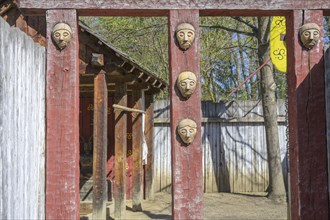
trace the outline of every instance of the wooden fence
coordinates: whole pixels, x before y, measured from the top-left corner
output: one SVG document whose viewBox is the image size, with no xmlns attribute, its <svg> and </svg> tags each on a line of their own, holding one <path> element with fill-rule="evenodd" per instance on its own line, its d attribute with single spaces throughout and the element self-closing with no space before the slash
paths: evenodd
<svg viewBox="0 0 330 220">
<path fill-rule="evenodd" d="M 245 102 L 216 103 L 206 102 L 202 102 L 202 133 L 203 155 L 204 192 L 262 192 L 266 190 L 268 185 L 268 170 L 266 144 L 264 122 L 262 115 L 262 107 L 261 102 L 256 102 L 249 101 Z M 155 150 L 154 154 L 155 172 L 155 191 L 171 191 L 171 161 L 169 111 L 169 101 L 159 101 L 155 103 L 154 111 L 155 119 L 154 144 Z M 282 101 L 278 101 L 278 124 L 283 171 L 285 175 L 287 168 L 286 156 L 287 142 L 285 112 L 285 103 Z"/>
<path fill-rule="evenodd" d="M 1 112 L 0 117 L 0 219 L 44 219 L 45 177 L 45 151 L 45 60 L 45 49 L 35 44 L 31 38 L 16 28 L 10 28 L 8 24 L 0 17 L 0 108 Z"/>
</svg>

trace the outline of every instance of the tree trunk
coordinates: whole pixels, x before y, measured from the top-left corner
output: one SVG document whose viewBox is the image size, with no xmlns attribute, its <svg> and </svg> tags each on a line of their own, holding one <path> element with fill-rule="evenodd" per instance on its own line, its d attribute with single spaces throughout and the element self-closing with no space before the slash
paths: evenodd
<svg viewBox="0 0 330 220">
<path fill-rule="evenodd" d="M 266 133 L 267 149 L 268 162 L 269 172 L 269 178 L 268 197 L 273 200 L 280 202 L 285 201 L 286 195 L 283 178 L 281 162 L 279 142 L 278 126 L 277 121 L 277 105 L 275 93 L 276 91 L 276 86 L 273 75 L 273 64 L 269 61 L 261 70 L 261 93 L 262 99 Z M 270 58 L 269 51 L 269 39 L 270 25 L 271 21 L 270 17 L 259 17 L 258 20 L 258 45 L 258 56 L 260 65 Z"/>
</svg>

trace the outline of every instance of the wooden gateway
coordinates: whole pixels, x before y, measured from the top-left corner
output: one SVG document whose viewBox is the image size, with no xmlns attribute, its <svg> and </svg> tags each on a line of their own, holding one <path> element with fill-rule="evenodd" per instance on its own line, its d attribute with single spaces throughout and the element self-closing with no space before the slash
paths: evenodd
<svg viewBox="0 0 330 220">
<path fill-rule="evenodd" d="M 154 77 L 154 81 L 147 80 L 151 75 L 141 70 L 138 66 L 121 54 L 100 45 L 106 43 L 98 39 L 85 27 L 79 25 L 77 16 L 164 16 L 168 17 L 169 51 L 169 68 L 171 112 L 172 215 L 172 219 L 204 219 L 202 169 L 201 126 L 201 94 L 199 81 L 193 94 L 184 100 L 176 91 L 175 82 L 181 72 L 189 70 L 199 79 L 199 16 L 285 16 L 287 28 L 285 40 L 287 45 L 288 103 L 290 174 L 290 219 L 329 219 L 329 182 L 328 178 L 326 126 L 323 42 L 322 39 L 312 50 L 306 50 L 301 44 L 299 37 L 299 28 L 306 23 L 313 23 L 323 27 L 323 16 L 330 15 L 330 2 L 326 0 L 306 0 L 302 1 L 292 0 L 243 0 L 237 1 L 217 0 L 184 1 L 162 0 L 155 1 L 145 0 L 114 0 L 110 1 L 98 0 L 89 1 L 73 0 L 52 1 L 42 0 L 19 0 L 16 5 L 25 16 L 35 16 L 24 22 L 17 11 L 9 15 L 7 1 L 1 1 L 1 13 L 8 23 L 15 24 L 39 42 L 47 47 L 46 82 L 46 171 L 45 213 L 47 219 L 78 219 L 80 210 L 79 185 L 79 139 L 80 83 L 85 84 L 84 91 L 91 91 L 91 74 L 99 73 L 95 80 L 99 90 L 95 91 L 94 107 L 94 130 L 98 132 L 97 146 L 102 146 L 107 140 L 114 141 L 116 158 L 114 191 L 116 218 L 125 219 L 126 171 L 127 117 L 125 106 L 142 109 L 140 102 L 142 96 L 140 92 L 150 83 L 157 90 L 162 89 L 161 81 Z M 175 38 L 176 28 L 183 23 L 189 23 L 197 34 L 189 49 L 184 45 L 180 49 Z M 177 137 L 176 128 L 184 118 L 190 118 L 194 122 L 187 124 L 195 129 L 193 142 L 187 139 L 188 147 Z M 56 45 L 50 39 L 54 36 L 53 27 L 62 22 L 69 26 L 71 30 L 66 30 L 71 42 L 67 45 L 55 38 Z M 115 129 L 114 138 L 108 138 L 102 131 L 106 130 L 107 107 L 107 102 L 121 106 L 114 114 L 110 104 L 110 123 L 115 119 Z M 128 100 L 128 90 L 131 86 L 132 92 L 132 105 Z M 88 140 L 90 133 L 86 130 L 82 137 Z M 105 156 L 105 152 L 101 150 L 96 153 L 101 157 Z M 81 39 L 86 46 L 79 49 Z M 138 174 L 135 178 L 133 169 L 133 180 L 141 178 Z M 140 118 L 133 125 L 140 126 Z M 105 200 L 101 192 L 97 198 Z M 83 111 L 91 104 L 86 102 Z M 94 45 L 87 41 L 89 35 Z M 105 172 L 99 172 L 101 180 Z M 108 72 L 113 75 L 106 80 Z M 133 192 L 142 192 L 134 187 Z M 103 204 L 94 204 L 101 209 Z M 115 79 L 115 84 L 111 84 L 111 78 Z M 101 182 L 100 187 L 104 189 L 105 184 Z M 114 59 L 108 63 L 107 57 Z M 324 31 L 320 29 L 321 39 Z M 102 54 L 104 59 L 104 66 L 102 66 Z M 79 59 L 83 52 L 85 56 Z"/>
</svg>

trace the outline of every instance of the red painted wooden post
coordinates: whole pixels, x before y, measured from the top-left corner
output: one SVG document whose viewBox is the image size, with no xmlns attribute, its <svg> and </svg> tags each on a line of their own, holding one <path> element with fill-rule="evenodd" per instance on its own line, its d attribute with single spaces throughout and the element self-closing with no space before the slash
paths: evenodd
<svg viewBox="0 0 330 220">
<path fill-rule="evenodd" d="M 108 96 L 108 92 L 104 73 L 99 73 L 94 80 L 94 108 L 93 141 L 93 206 L 93 219 L 106 219 L 106 212 L 107 192 L 106 173 L 107 151 L 107 118 Z"/>
<path fill-rule="evenodd" d="M 329 219 L 329 214 L 327 173 L 326 125 L 325 102 L 324 62 L 323 57 L 323 32 L 321 29 L 321 36 L 318 45 L 309 51 L 303 48 L 300 43 L 298 33 L 302 24 L 307 23 L 316 23 L 322 30 L 323 25 L 323 14 L 321 10 L 307 11 L 295 11 L 288 17 L 287 21 L 288 31 L 287 35 L 288 55 L 288 80 L 289 88 L 288 92 L 289 106 L 289 150 L 291 190 L 291 219 Z"/>
<path fill-rule="evenodd" d="M 132 207 L 133 211 L 142 211 L 142 205 L 143 185 L 142 178 L 143 180 L 142 157 L 142 114 L 140 113 L 136 113 L 132 112 L 132 144 L 133 158 L 132 181 Z M 133 97 L 133 101 L 134 105 L 132 108 L 142 110 L 142 91 L 140 90 L 134 89 L 132 93 Z"/>
<path fill-rule="evenodd" d="M 115 110 L 115 178 L 114 185 L 115 215 L 115 219 L 125 219 L 126 215 L 126 166 L 127 144 L 127 116 L 126 112 L 116 109 Z M 115 101 L 114 102 L 122 106 L 127 106 L 127 85 L 124 83 L 116 83 Z"/>
<path fill-rule="evenodd" d="M 47 121 L 46 152 L 46 219 L 79 219 L 79 211 L 80 207 L 79 194 L 79 62 L 78 53 L 79 51 L 77 21 L 77 15 L 75 10 L 50 10 L 46 12 L 47 28 L 47 36 L 48 40 L 47 47 L 47 79 L 46 97 Z M 70 25 L 72 29 L 72 40 L 64 50 L 57 50 L 51 39 L 51 34 L 52 28 L 59 22 L 64 22 Z"/>
<path fill-rule="evenodd" d="M 154 150 L 153 137 L 154 136 L 153 129 L 154 129 L 153 120 L 154 116 L 153 111 L 153 95 L 147 94 L 145 96 L 145 106 L 146 110 L 145 117 L 145 133 L 146 141 L 148 148 L 147 164 L 144 165 L 144 185 L 145 199 L 154 199 L 154 190 L 153 183 L 154 179 L 153 175 L 154 163 L 154 153 L 153 155 Z"/>
<path fill-rule="evenodd" d="M 180 72 L 187 71 L 194 72 L 199 82 L 200 75 L 199 52 L 199 41 L 198 37 L 199 27 L 199 10 L 170 10 L 169 15 L 169 36 L 170 58 L 170 85 L 171 115 L 172 175 L 172 219 L 203 219 L 203 186 L 202 163 L 201 123 L 201 104 L 200 83 L 198 82 L 196 90 L 189 99 L 185 100 L 182 99 L 175 85 L 176 80 Z M 176 45 L 175 34 L 176 27 L 182 23 L 189 23 L 194 26 L 196 35 L 194 42 L 188 50 L 184 52 Z M 185 118 L 189 118 L 193 120 L 197 123 L 198 131 L 194 141 L 188 146 L 181 144 L 180 137 L 178 137 L 176 130 L 179 121 Z"/>
</svg>

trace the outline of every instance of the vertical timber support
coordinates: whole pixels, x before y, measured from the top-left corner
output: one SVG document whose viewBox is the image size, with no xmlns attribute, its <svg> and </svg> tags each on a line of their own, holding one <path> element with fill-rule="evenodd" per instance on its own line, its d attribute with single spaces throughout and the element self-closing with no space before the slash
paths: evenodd
<svg viewBox="0 0 330 220">
<path fill-rule="evenodd" d="M 93 219 L 106 219 L 106 212 L 107 192 L 106 171 L 107 149 L 107 118 L 108 94 L 106 82 L 104 73 L 99 73 L 94 80 L 94 108 L 93 141 Z"/>
<path fill-rule="evenodd" d="M 142 130 L 142 113 L 136 113 L 132 112 L 133 119 L 132 126 L 132 141 L 133 159 L 132 182 L 133 192 L 132 207 L 133 211 L 142 211 L 143 186 L 143 180 L 142 157 L 142 139 L 143 135 Z M 133 100 L 134 106 L 132 108 L 142 110 L 142 90 L 134 89 L 133 92 Z"/>
<path fill-rule="evenodd" d="M 172 219 L 204 219 L 203 208 L 203 186 L 202 163 L 201 121 L 201 94 L 200 89 L 199 42 L 198 36 L 199 28 L 199 10 L 170 10 L 169 15 L 169 32 L 170 66 L 170 80 L 171 122 L 172 176 Z M 188 100 L 182 99 L 175 85 L 179 73 L 184 71 L 191 71 L 196 75 L 198 83 L 195 91 Z M 195 29 L 195 40 L 187 51 L 183 51 L 177 46 L 175 38 L 175 31 L 177 26 L 182 23 L 190 23 Z M 197 134 L 193 142 L 187 146 L 182 143 L 177 133 L 176 129 L 179 121 L 186 118 L 193 119 L 197 125 Z"/>
<path fill-rule="evenodd" d="M 46 219 L 79 219 L 79 206 L 80 202 L 79 195 L 79 59 L 78 54 L 79 50 L 77 22 L 77 15 L 75 10 L 50 10 L 46 12 L 48 45 L 47 48 L 47 58 L 46 115 L 47 122 L 46 145 Z M 51 32 L 53 28 L 59 22 L 65 22 L 72 28 L 72 39 L 65 49 L 60 51 L 56 48 L 51 39 Z"/>
<path fill-rule="evenodd" d="M 288 58 L 289 69 L 288 70 L 288 97 L 289 105 L 288 109 L 289 119 L 289 149 L 290 171 L 291 205 L 291 219 L 329 219 L 329 213 L 327 175 L 327 158 L 326 135 L 325 91 L 323 48 L 323 14 L 321 10 L 308 10 L 304 11 L 294 11 L 288 17 L 287 22 L 288 30 L 287 34 Z M 298 36 L 300 26 L 306 23 L 317 23 L 321 29 L 320 40 L 316 46 L 310 50 L 303 49 Z"/>
<path fill-rule="evenodd" d="M 148 149 L 147 162 L 144 166 L 144 184 L 145 199 L 149 199 L 150 200 L 154 199 L 153 175 L 154 161 L 154 156 L 153 151 L 154 153 L 153 132 L 154 127 L 153 122 L 154 113 L 153 110 L 153 104 L 154 100 L 153 99 L 153 95 L 147 94 L 145 96 L 145 128 L 145 132 L 146 142 Z"/>
<path fill-rule="evenodd" d="M 115 219 L 126 219 L 126 167 L 127 145 L 127 115 L 124 111 L 116 110 L 115 108 L 115 176 L 114 187 Z M 124 83 L 116 83 L 115 99 L 114 103 L 123 106 L 127 106 L 127 85 Z"/>
</svg>

